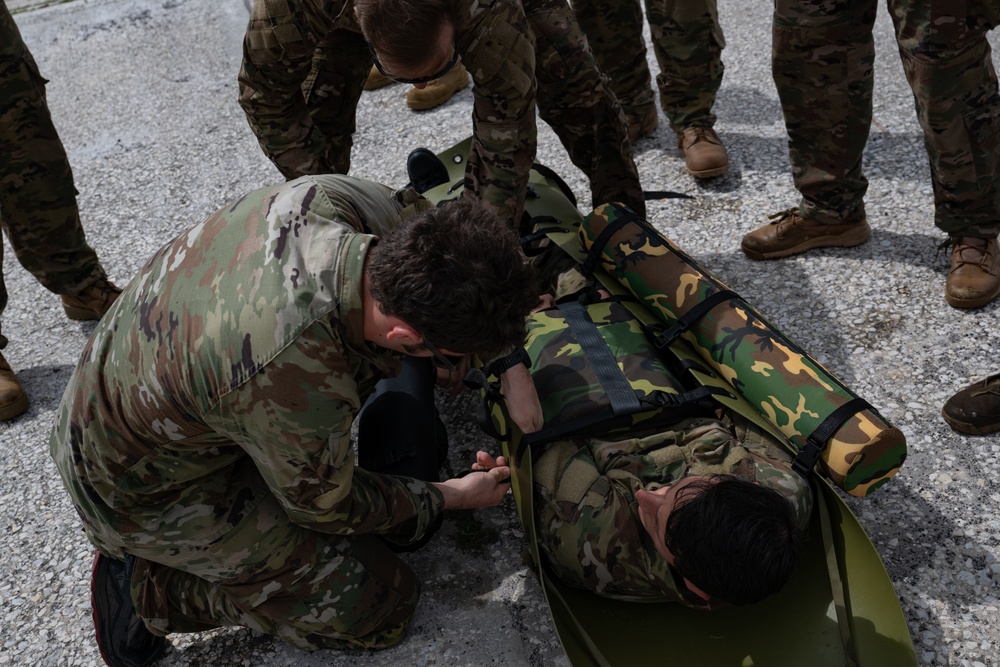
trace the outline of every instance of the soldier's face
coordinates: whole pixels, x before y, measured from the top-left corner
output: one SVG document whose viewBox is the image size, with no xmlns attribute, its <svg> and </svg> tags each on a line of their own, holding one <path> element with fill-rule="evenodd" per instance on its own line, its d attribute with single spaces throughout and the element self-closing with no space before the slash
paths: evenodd
<svg viewBox="0 0 1000 667">
<path fill-rule="evenodd" d="M 377 69 L 384 75 L 399 82 L 412 84 L 415 88 L 422 89 L 431 81 L 444 75 L 456 64 L 459 56 L 457 36 L 452 26 L 446 25 L 439 32 L 436 38 L 436 44 L 435 55 L 423 63 L 406 63 L 389 60 L 379 57 L 377 47 L 370 45 L 373 59 Z"/>
<path fill-rule="evenodd" d="M 670 514 L 677 505 L 679 492 L 690 484 L 700 479 L 696 476 L 682 478 L 670 486 L 662 487 L 654 491 L 638 490 L 635 495 L 638 505 L 638 512 L 640 521 L 647 532 L 660 555 L 664 557 L 671 566 L 675 565 L 675 558 L 666 545 L 665 538 L 665 530 Z M 681 503 L 689 500 L 700 491 L 692 490 L 681 497 Z"/>
</svg>

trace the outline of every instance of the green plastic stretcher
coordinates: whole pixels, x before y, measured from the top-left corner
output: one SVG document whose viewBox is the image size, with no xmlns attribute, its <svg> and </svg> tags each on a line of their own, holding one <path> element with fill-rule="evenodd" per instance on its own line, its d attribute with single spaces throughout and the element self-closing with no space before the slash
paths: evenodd
<svg viewBox="0 0 1000 667">
<path fill-rule="evenodd" d="M 878 555 L 855 516 L 827 480 L 813 473 L 816 507 L 805 544 L 800 567 L 784 590 L 760 603 L 708 612 L 697 611 L 675 603 L 641 603 L 612 600 L 566 585 L 550 575 L 538 553 L 533 509 L 531 457 L 526 455 L 512 471 L 512 485 L 518 513 L 529 542 L 529 548 L 557 633 L 573 667 L 605 666 L 664 665 L 676 667 L 909 667 L 917 664 L 913 646 L 896 593 Z M 534 218 L 547 217 L 573 229 L 582 218 L 572 193 L 552 170 L 536 166 L 530 174 L 526 211 Z M 448 171 L 450 180 L 423 193 L 435 203 L 460 195 L 469 139 L 438 154 Z M 504 444 L 508 460 L 516 450 L 520 436 L 515 427 Z"/>
</svg>

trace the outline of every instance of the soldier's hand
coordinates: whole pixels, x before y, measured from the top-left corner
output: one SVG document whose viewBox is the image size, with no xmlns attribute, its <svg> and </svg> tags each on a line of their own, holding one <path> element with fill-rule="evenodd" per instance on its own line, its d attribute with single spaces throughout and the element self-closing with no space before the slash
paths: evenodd
<svg viewBox="0 0 1000 667">
<path fill-rule="evenodd" d="M 501 503 L 510 488 L 510 470 L 508 466 L 498 464 L 504 459 L 501 457 L 494 461 L 498 465 L 488 468 L 480 468 L 465 476 L 451 479 L 435 484 L 441 491 L 444 497 L 444 509 L 470 509 L 495 506 Z"/>
<path fill-rule="evenodd" d="M 508 465 L 505 457 L 501 456 L 494 458 L 487 452 L 481 450 L 476 453 L 476 460 L 471 467 L 474 470 L 490 470 L 499 466 L 506 466 Z"/>
<path fill-rule="evenodd" d="M 546 309 L 554 307 L 556 303 L 555 297 L 551 294 L 547 293 L 540 295 L 538 304 L 530 311 L 533 313 Z"/>
</svg>

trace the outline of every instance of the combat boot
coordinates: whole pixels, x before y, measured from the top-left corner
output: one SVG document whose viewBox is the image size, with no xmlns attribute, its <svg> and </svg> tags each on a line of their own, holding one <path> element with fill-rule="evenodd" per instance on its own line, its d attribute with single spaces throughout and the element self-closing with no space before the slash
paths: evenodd
<svg viewBox="0 0 1000 667">
<path fill-rule="evenodd" d="M 97 645 L 104 661 L 111 667 L 145 667 L 156 661 L 165 651 L 166 639 L 150 632 L 135 610 L 130 593 L 131 574 L 134 566 L 134 556 L 128 555 L 124 561 L 106 556 L 97 551 L 93 560 L 91 583 L 91 605 Z"/>
<path fill-rule="evenodd" d="M 856 222 L 837 224 L 823 224 L 800 216 L 797 208 L 792 208 L 769 216 L 770 223 L 745 235 L 741 245 L 743 251 L 750 259 L 761 260 L 781 258 L 822 247 L 852 247 L 865 243 L 871 235 L 871 229 L 864 217 Z"/>
<path fill-rule="evenodd" d="M 28 398 L 10 366 L 1 353 L 0 355 L 0 420 L 9 420 L 25 412 L 28 406 Z"/>
<path fill-rule="evenodd" d="M 414 110 L 427 110 L 437 107 L 449 100 L 454 94 L 468 86 L 468 75 L 463 63 L 459 62 L 441 77 L 431 81 L 423 89 L 411 88 L 407 94 L 407 106 Z"/>
<path fill-rule="evenodd" d="M 76 295 L 61 295 L 64 310 L 68 318 L 75 320 L 99 320 L 110 308 L 122 291 L 106 278 L 100 278 Z"/>
<path fill-rule="evenodd" d="M 639 139 L 649 135 L 657 129 L 659 120 L 658 111 L 654 105 L 644 113 L 638 114 L 625 114 L 630 142 L 634 143 Z"/>
<path fill-rule="evenodd" d="M 942 409 L 942 414 L 946 422 L 956 431 L 967 434 L 982 435 L 1000 431 L 1000 374 L 995 374 L 958 392 L 947 401 Z"/>
<path fill-rule="evenodd" d="M 951 268 L 946 280 L 946 300 L 953 307 L 970 309 L 984 306 L 1000 295 L 1000 256 L 996 238 L 991 239 L 972 237 L 953 236 L 941 246 L 951 246 Z"/>
<path fill-rule="evenodd" d="M 717 134 L 711 127 L 697 126 L 692 126 L 683 129 L 678 135 L 678 146 L 685 156 L 686 167 L 690 174 L 697 178 L 709 178 L 723 174 L 728 170 L 729 162 L 726 150 Z"/>
<path fill-rule="evenodd" d="M 373 65 L 365 82 L 363 87 L 365 91 L 375 90 L 397 82 L 383 74 Z"/>
</svg>

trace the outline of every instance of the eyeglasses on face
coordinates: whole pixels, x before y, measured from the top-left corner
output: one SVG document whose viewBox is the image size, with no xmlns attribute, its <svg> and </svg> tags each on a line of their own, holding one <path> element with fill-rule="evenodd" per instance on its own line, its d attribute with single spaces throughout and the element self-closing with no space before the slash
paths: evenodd
<svg viewBox="0 0 1000 667">
<path fill-rule="evenodd" d="M 462 359 L 462 355 L 446 355 L 441 352 L 440 349 L 433 344 L 425 337 L 423 340 L 423 344 L 432 354 L 434 360 L 437 365 L 453 372 L 458 371 Z"/>
<path fill-rule="evenodd" d="M 431 75 L 427 76 L 412 78 L 405 78 L 394 75 L 386 70 L 377 57 L 375 49 L 371 42 L 367 43 L 373 62 L 377 70 L 384 76 L 397 82 L 407 84 L 416 84 L 425 83 L 439 78 L 443 76 L 456 65 L 460 57 L 458 36 L 456 32 L 453 42 L 453 53 L 451 59 L 443 69 Z"/>
</svg>

